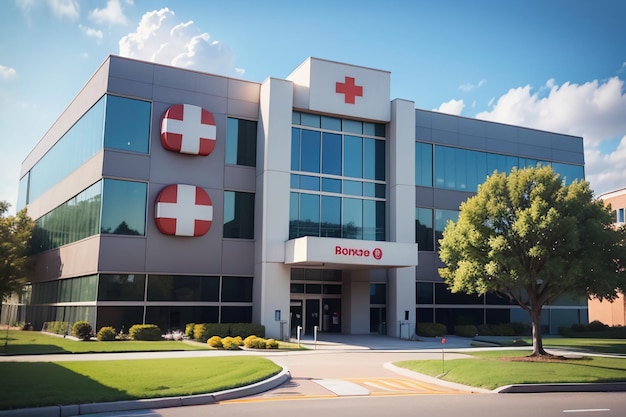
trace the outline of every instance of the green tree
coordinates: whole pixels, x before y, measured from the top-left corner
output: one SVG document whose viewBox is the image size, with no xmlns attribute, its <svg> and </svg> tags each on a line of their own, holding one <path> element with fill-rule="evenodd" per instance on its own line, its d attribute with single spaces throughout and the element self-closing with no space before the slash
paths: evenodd
<svg viewBox="0 0 626 417">
<path fill-rule="evenodd" d="M 30 265 L 28 256 L 29 244 L 34 224 L 23 209 L 14 216 L 7 216 L 6 214 L 10 205 L 5 201 L 0 201 L 0 301 L 3 300 L 12 293 L 21 291 L 26 281 L 26 276 Z"/>
<path fill-rule="evenodd" d="M 547 355 L 543 347 L 540 323 L 542 307 L 566 293 L 582 294 L 612 301 L 625 286 L 624 270 L 626 233 L 624 228 L 612 228 L 613 218 L 610 210 L 600 201 L 595 199 L 587 181 L 576 181 L 568 186 L 548 167 L 515 169 L 509 174 L 495 173 L 480 186 L 477 194 L 462 204 L 458 220 L 447 224 L 440 242 L 439 254 L 446 267 L 438 269 L 451 291 L 482 294 L 493 292 L 507 297 L 529 313 L 532 322 L 533 342 L 533 356 Z"/>
</svg>

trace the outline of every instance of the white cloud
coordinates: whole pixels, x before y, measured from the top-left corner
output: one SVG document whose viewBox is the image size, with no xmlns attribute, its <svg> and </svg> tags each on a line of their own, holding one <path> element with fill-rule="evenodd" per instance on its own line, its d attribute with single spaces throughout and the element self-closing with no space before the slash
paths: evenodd
<svg viewBox="0 0 626 417">
<path fill-rule="evenodd" d="M 550 88 L 549 93 L 544 96 L 532 91 L 530 85 L 511 89 L 497 100 L 491 110 L 476 114 L 477 118 L 584 137 L 586 168 L 586 178 L 590 183 L 596 194 L 626 186 L 626 130 L 626 95 L 623 81 L 615 77 L 602 82 L 596 80 L 581 84 L 572 84 L 567 82 L 559 86 L 552 80 L 546 81 L 546 87 Z M 600 149 L 604 141 L 622 138 L 618 148 L 605 155 Z"/>
<path fill-rule="evenodd" d="M 143 16 L 135 32 L 129 33 L 119 41 L 119 54 L 123 56 L 192 69 L 225 75 L 233 75 L 240 76 L 244 71 L 234 67 L 234 54 L 223 44 L 217 41 L 211 41 L 209 33 L 199 31 L 192 20 L 185 23 L 176 21 L 174 12 L 165 8 L 160 10 L 148 12 Z"/>
<path fill-rule="evenodd" d="M 89 19 L 100 25 L 107 24 L 113 25 L 114 24 L 124 25 L 128 23 L 128 18 L 124 14 L 123 9 L 120 4 L 119 0 L 109 0 L 105 8 L 101 9 L 96 8 L 89 13 Z"/>
<path fill-rule="evenodd" d="M 79 27 L 87 36 L 96 38 L 100 42 L 103 38 L 103 33 L 102 31 L 79 24 Z"/>
<path fill-rule="evenodd" d="M 466 93 L 478 88 L 482 87 L 487 81 L 483 79 L 484 80 L 480 80 L 477 84 L 470 83 L 466 83 L 461 85 L 459 85 L 459 89 Z"/>
<path fill-rule="evenodd" d="M 80 17 L 79 9 L 79 5 L 77 0 L 48 0 L 48 4 L 52 11 L 57 17 L 64 18 L 68 18 L 74 20 Z"/>
<path fill-rule="evenodd" d="M 0 65 L 0 78 L 6 80 L 8 80 L 16 77 L 17 75 L 17 71 L 13 68 Z"/>
<path fill-rule="evenodd" d="M 456 115 L 460 115 L 465 105 L 463 100 L 455 100 L 453 99 L 449 101 L 441 104 L 438 109 L 432 109 L 435 111 Z"/>
</svg>

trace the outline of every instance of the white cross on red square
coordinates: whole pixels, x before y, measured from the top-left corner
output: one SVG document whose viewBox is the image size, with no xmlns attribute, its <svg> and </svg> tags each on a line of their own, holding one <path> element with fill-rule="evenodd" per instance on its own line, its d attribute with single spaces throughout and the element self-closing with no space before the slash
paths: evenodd
<svg viewBox="0 0 626 417">
<path fill-rule="evenodd" d="M 196 186 L 183 184 L 174 184 L 166 187 L 162 190 L 157 197 L 155 207 L 155 221 L 158 229 L 165 234 L 179 236 L 201 236 L 207 233 L 211 225 L 213 214 L 213 209 L 211 200 L 207 193 L 201 188 Z"/>
<path fill-rule="evenodd" d="M 161 140 L 164 148 L 171 151 L 187 154 L 205 156 L 210 154 L 213 150 L 215 146 L 216 136 L 216 126 L 213 114 L 200 107 L 188 104 L 179 104 L 169 107 L 163 116 L 161 123 Z"/>
</svg>

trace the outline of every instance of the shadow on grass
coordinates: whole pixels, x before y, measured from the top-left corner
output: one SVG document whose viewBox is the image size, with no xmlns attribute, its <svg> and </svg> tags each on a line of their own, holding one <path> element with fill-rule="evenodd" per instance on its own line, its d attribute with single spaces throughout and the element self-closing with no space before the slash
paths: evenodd
<svg viewBox="0 0 626 417">
<path fill-rule="evenodd" d="M 101 384 L 83 375 L 73 372 L 55 363 L 37 362 L 31 363 L 1 362 L 0 367 L 0 410 L 5 410 L 56 405 L 68 405 L 133 399 L 133 397 L 124 392 Z"/>
<path fill-rule="evenodd" d="M 11 345 L 11 343 L 5 344 L 3 339 L 0 350 L 0 354 L 7 355 L 26 355 L 49 354 L 55 354 L 72 353 L 57 345 L 39 344 L 23 345 L 25 344 L 15 344 Z"/>
</svg>

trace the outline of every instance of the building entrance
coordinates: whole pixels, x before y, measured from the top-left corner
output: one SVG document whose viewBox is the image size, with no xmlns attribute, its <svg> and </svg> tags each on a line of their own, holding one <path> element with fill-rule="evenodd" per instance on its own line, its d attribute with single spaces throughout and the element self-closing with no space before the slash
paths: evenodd
<svg viewBox="0 0 626 417">
<path fill-rule="evenodd" d="M 302 335 L 312 336 L 314 333 L 314 327 L 318 325 L 318 332 L 328 332 L 337 333 L 341 332 L 341 299 L 337 298 L 324 298 L 320 296 L 311 297 L 300 299 L 292 299 L 290 303 L 290 321 L 291 337 L 297 337 L 297 326 L 302 326 Z"/>
</svg>

